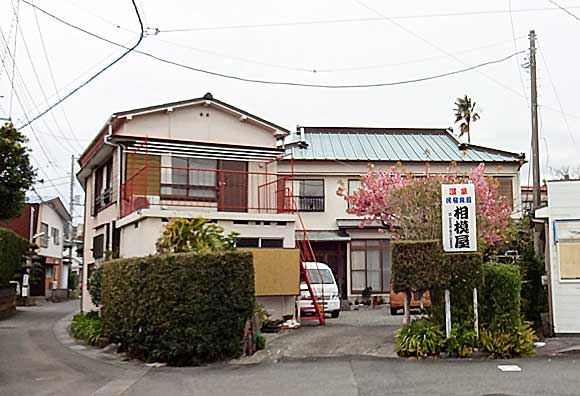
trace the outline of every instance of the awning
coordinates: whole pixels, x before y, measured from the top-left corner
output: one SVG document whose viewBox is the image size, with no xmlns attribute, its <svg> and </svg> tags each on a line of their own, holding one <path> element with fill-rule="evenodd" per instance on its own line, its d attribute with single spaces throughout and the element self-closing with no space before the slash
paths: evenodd
<svg viewBox="0 0 580 396">
<path fill-rule="evenodd" d="M 363 229 L 369 229 L 383 228 L 382 224 L 378 222 L 374 222 L 371 224 L 365 224 L 361 226 L 362 219 L 337 219 L 336 222 L 337 222 L 337 226 L 342 229 L 352 228 Z"/>
<path fill-rule="evenodd" d="M 339 231 L 308 231 L 308 239 L 311 241 L 315 241 L 319 242 L 324 241 L 343 241 L 347 242 L 352 239 L 348 236 L 343 234 Z M 296 231 L 296 239 L 300 240 L 304 239 L 302 231 Z"/>
</svg>

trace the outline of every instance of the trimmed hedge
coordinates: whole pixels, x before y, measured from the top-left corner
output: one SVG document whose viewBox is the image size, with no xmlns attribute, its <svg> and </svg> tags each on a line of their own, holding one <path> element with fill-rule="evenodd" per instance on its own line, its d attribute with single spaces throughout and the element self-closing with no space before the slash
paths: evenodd
<svg viewBox="0 0 580 396">
<path fill-rule="evenodd" d="M 130 356 L 149 361 L 167 362 L 172 365 L 195 365 L 240 356 L 242 352 L 241 339 L 246 321 L 252 317 L 255 305 L 253 259 L 250 252 L 228 252 L 202 254 L 188 253 L 115 260 L 104 263 L 102 290 L 102 318 L 104 335 L 114 342 L 121 343 L 121 350 L 126 350 Z"/>
<path fill-rule="evenodd" d="M 400 241 L 392 242 L 392 274 L 393 290 L 396 292 L 402 292 L 406 290 L 425 291 L 431 289 L 437 282 L 437 268 L 439 268 L 442 258 L 442 251 L 439 242 L 434 240 L 428 241 Z"/>
<path fill-rule="evenodd" d="M 12 280 L 15 273 L 21 268 L 24 261 L 24 256 L 27 252 L 29 248 L 29 242 L 22 238 L 12 231 L 4 228 L 0 228 L 0 285 L 7 284 Z"/>
<path fill-rule="evenodd" d="M 519 327 L 521 323 L 520 309 L 521 305 L 521 291 L 522 279 L 518 266 L 511 264 L 491 263 L 487 263 L 483 265 L 484 275 L 484 285 L 479 295 L 481 325 L 492 330 L 507 331 L 511 331 Z"/>
</svg>

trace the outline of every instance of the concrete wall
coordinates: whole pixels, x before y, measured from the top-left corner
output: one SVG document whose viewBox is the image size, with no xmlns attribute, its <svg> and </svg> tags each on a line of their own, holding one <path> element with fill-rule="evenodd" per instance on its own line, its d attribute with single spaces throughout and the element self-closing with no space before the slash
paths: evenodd
<svg viewBox="0 0 580 396">
<path fill-rule="evenodd" d="M 38 251 L 39 255 L 55 258 L 62 259 L 63 255 L 63 243 L 66 221 L 60 216 L 56 210 L 52 208 L 48 203 L 44 203 L 40 205 L 40 218 L 39 223 L 44 223 L 48 225 L 48 247 L 46 248 L 40 247 Z M 52 236 L 52 228 L 58 229 L 59 233 L 58 245 L 54 243 Z M 39 244 L 40 238 L 37 241 Z"/>
<path fill-rule="evenodd" d="M 162 111 L 134 116 L 126 121 L 115 134 L 119 135 L 151 137 L 200 142 L 234 145 L 276 148 L 276 141 L 273 135 L 273 128 L 259 125 L 248 119 L 241 121 L 240 116 L 225 110 L 214 104 L 207 106 L 198 104 L 185 107 L 176 108 L 172 111 Z"/>
<path fill-rule="evenodd" d="M 547 210 L 549 218 L 549 236 L 548 243 L 549 247 L 550 279 L 552 294 L 552 299 L 554 332 L 563 334 L 568 333 L 580 334 L 580 279 L 573 280 L 569 279 L 561 279 L 560 266 L 559 244 L 563 242 L 580 244 L 580 199 L 580 181 L 559 181 L 557 182 L 548 182 L 548 198 L 549 206 Z"/>
</svg>

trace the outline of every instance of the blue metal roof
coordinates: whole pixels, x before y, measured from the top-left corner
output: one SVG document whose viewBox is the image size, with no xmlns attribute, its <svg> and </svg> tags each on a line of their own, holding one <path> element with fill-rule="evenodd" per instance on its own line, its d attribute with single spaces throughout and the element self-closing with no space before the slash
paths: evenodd
<svg viewBox="0 0 580 396">
<path fill-rule="evenodd" d="M 523 160 L 523 155 L 474 145 L 462 144 L 452 135 L 444 129 L 402 129 L 380 128 L 348 128 L 332 127 L 328 128 L 306 127 L 303 130 L 303 139 L 308 144 L 308 148 L 294 148 L 294 158 L 300 160 L 341 160 L 364 161 L 410 161 L 421 162 L 425 161 L 446 162 L 519 162 Z"/>
</svg>

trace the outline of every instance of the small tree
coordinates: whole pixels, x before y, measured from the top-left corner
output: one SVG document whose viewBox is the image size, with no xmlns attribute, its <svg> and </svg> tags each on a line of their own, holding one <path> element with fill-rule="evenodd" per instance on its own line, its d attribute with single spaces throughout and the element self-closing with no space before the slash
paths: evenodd
<svg viewBox="0 0 580 396">
<path fill-rule="evenodd" d="M 234 250 L 238 234 L 234 233 L 223 235 L 225 229 L 208 219 L 197 217 L 199 218 L 187 219 L 183 218 L 173 219 L 167 224 L 161 236 L 157 242 L 157 250 L 159 254 L 175 253 L 194 252 L 205 253 L 221 251 L 229 251 Z"/>
<path fill-rule="evenodd" d="M 7 219 L 19 215 L 24 204 L 26 191 L 30 189 L 34 182 L 36 177 L 36 173 L 31 165 L 28 150 L 25 146 L 27 139 L 23 134 L 14 128 L 12 124 L 6 124 L 0 128 L 0 219 Z"/>
<path fill-rule="evenodd" d="M 468 143 L 470 143 L 470 124 L 480 119 L 479 114 L 475 110 L 476 103 L 471 100 L 466 94 L 463 98 L 457 98 L 456 103 L 455 101 L 456 108 L 454 109 L 455 113 L 455 123 L 461 122 L 460 126 L 460 130 L 459 137 L 461 137 L 466 133 L 468 138 Z"/>
</svg>

